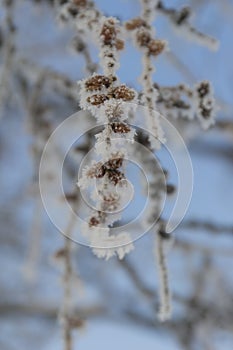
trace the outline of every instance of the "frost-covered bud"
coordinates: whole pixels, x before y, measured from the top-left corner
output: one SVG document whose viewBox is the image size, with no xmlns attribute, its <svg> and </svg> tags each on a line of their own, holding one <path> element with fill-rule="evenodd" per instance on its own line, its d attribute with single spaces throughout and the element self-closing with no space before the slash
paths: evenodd
<svg viewBox="0 0 233 350">
<path fill-rule="evenodd" d="M 137 30 L 136 35 L 136 41 L 139 47 L 148 47 L 149 44 L 151 40 L 151 35 L 150 31 L 145 28 L 139 28 L 141 29 Z"/>
<path fill-rule="evenodd" d="M 110 77 L 107 77 L 103 75 L 98 75 L 94 74 L 92 77 L 85 80 L 85 87 L 87 92 L 98 91 L 102 90 L 102 89 L 106 88 L 106 89 L 110 87 L 112 83 L 116 81 L 118 79 L 114 76 Z"/>
<path fill-rule="evenodd" d="M 87 97 L 86 101 L 92 105 L 94 106 L 98 106 L 102 104 L 104 104 L 105 101 L 109 99 L 109 97 L 107 95 L 103 94 L 96 94 L 94 95 L 93 95 L 89 97 Z"/>
<path fill-rule="evenodd" d="M 203 129 L 207 129 L 212 125 L 214 124 L 215 120 L 214 121 L 215 115 L 215 101 L 213 95 L 213 90 L 211 84 L 207 81 L 203 81 L 196 85 L 194 94 L 195 100 L 196 110 L 197 116 L 200 121 L 201 125 Z"/>
<path fill-rule="evenodd" d="M 131 31 L 135 30 L 141 27 L 146 27 L 144 28 L 148 27 L 148 26 L 145 20 L 140 17 L 136 17 L 138 18 L 135 18 L 131 20 L 126 22 L 125 25 L 126 30 Z"/>
<path fill-rule="evenodd" d="M 120 29 L 118 21 L 114 18 L 108 18 L 104 20 L 100 33 L 100 40 L 102 45 L 105 46 L 115 47 L 116 49 L 120 49 L 124 48 L 124 41 L 120 38 L 119 37 L 120 33 Z"/>
<path fill-rule="evenodd" d="M 166 42 L 161 40 L 156 39 L 152 39 L 148 44 L 148 48 L 149 54 L 153 56 L 157 56 L 163 52 L 165 50 L 166 46 Z"/>
<path fill-rule="evenodd" d="M 117 99 L 121 99 L 126 102 L 134 100 L 136 96 L 136 92 L 132 89 L 129 88 L 125 85 L 121 85 L 113 89 L 112 96 Z"/>
<path fill-rule="evenodd" d="M 129 133 L 131 130 L 131 129 L 126 123 L 120 122 L 116 122 L 111 124 L 111 127 L 114 133 L 125 134 Z"/>
</svg>

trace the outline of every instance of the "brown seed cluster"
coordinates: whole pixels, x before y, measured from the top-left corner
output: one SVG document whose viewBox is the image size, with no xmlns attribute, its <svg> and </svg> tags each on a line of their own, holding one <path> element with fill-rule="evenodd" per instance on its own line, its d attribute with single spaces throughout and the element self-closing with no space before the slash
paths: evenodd
<svg viewBox="0 0 233 350">
<path fill-rule="evenodd" d="M 106 217 L 106 212 L 104 211 L 98 211 L 95 215 L 96 216 L 92 216 L 89 221 L 89 226 L 91 227 L 95 227 L 102 223 L 105 223 Z M 105 208 L 106 205 L 106 209 L 108 209 L 108 204 L 107 201 L 104 205 L 104 202 L 103 205 Z M 104 210 L 104 207 L 103 209 Z"/>
<path fill-rule="evenodd" d="M 163 52 L 166 46 L 164 41 L 163 41 L 159 39 L 153 39 L 151 36 L 150 32 L 145 29 L 141 30 L 139 30 L 136 35 L 136 39 L 139 46 L 147 48 L 148 52 L 149 55 L 153 56 L 157 56 Z"/>
<path fill-rule="evenodd" d="M 115 45 L 116 49 L 119 51 L 120 51 L 124 50 L 125 44 L 123 40 L 119 39 L 117 39 Z"/>
<path fill-rule="evenodd" d="M 126 22 L 125 25 L 126 30 L 131 31 L 137 29 L 141 27 L 147 27 L 147 23 L 142 18 L 138 17 L 136 18 L 135 18 L 131 20 Z"/>
<path fill-rule="evenodd" d="M 199 98 L 203 98 L 207 96 L 210 92 L 210 85 L 208 81 L 204 81 L 202 82 L 197 86 L 197 90 L 198 96 Z"/>
<path fill-rule="evenodd" d="M 87 98 L 87 102 L 95 106 L 98 106 L 102 104 L 107 100 L 112 99 L 122 100 L 126 102 L 132 101 L 135 97 L 135 92 L 131 89 L 124 85 L 120 85 L 120 86 L 112 88 L 109 92 L 108 94 L 97 94 L 90 96 Z M 90 81 L 89 79 L 88 82 L 87 91 L 92 91 L 92 89 L 96 89 L 100 87 L 103 81 L 105 81 L 105 84 L 109 84 L 109 78 L 105 78 L 107 79 L 105 80 L 101 77 L 102 82 L 100 83 L 99 83 L 97 78 L 96 81 L 89 83 Z"/>
<path fill-rule="evenodd" d="M 119 199 L 119 195 L 115 193 L 116 194 L 112 193 L 108 193 L 108 194 L 103 196 L 104 203 L 105 202 L 109 204 L 110 202 L 111 204 L 116 203 Z"/>
<path fill-rule="evenodd" d="M 157 56 L 163 52 L 166 46 L 165 42 L 161 40 L 156 39 L 152 39 L 152 41 L 151 39 L 148 45 L 149 54 L 153 56 Z"/>
<path fill-rule="evenodd" d="M 124 174 L 120 171 L 115 169 L 108 169 L 107 175 L 108 173 L 108 178 L 110 181 L 111 182 L 116 186 L 118 183 L 124 179 L 125 179 L 125 178 Z"/>
<path fill-rule="evenodd" d="M 118 50 L 123 50 L 124 48 L 124 41 L 118 38 L 119 31 L 116 25 L 116 22 L 112 19 L 107 19 L 103 25 L 103 26 L 101 30 L 100 35 L 103 45 L 107 46 L 114 47 Z"/>
<path fill-rule="evenodd" d="M 144 29 L 141 29 L 137 30 L 136 34 L 136 38 L 137 42 L 138 43 L 140 47 L 148 47 L 149 44 L 151 40 L 151 36 L 149 31 L 143 28 Z"/>
<path fill-rule="evenodd" d="M 135 31 L 136 41 L 139 46 L 143 48 L 147 48 L 148 52 L 149 55 L 153 56 L 157 56 L 163 52 L 165 48 L 165 42 L 161 40 L 152 38 L 151 33 L 147 24 L 142 18 L 138 17 L 126 22 L 125 27 L 128 31 Z"/>
<path fill-rule="evenodd" d="M 121 167 L 123 163 L 123 158 L 113 158 L 111 159 L 103 165 L 109 170 L 116 169 L 117 169 Z"/>
<path fill-rule="evenodd" d="M 102 178 L 105 174 L 106 169 L 105 168 L 101 162 L 100 162 L 96 164 L 87 172 L 87 177 L 92 178 Z"/>
<path fill-rule="evenodd" d="M 213 101 L 210 99 L 208 99 L 205 103 L 202 101 L 200 101 L 200 105 L 199 106 L 200 112 L 202 116 L 204 119 L 208 119 L 211 118 L 213 111 Z"/>
<path fill-rule="evenodd" d="M 96 75 L 86 80 L 85 85 L 87 91 L 90 92 L 95 91 L 99 91 L 104 88 L 109 88 L 113 82 L 117 80 L 117 79 L 115 76 L 109 77 L 102 75 Z"/>
<path fill-rule="evenodd" d="M 111 127 L 114 133 L 120 133 L 125 134 L 130 132 L 131 130 L 129 126 L 125 123 L 117 122 L 111 124 Z"/>
<path fill-rule="evenodd" d="M 122 166 L 123 162 L 123 158 L 117 154 L 111 156 L 113 157 L 103 164 L 102 162 L 99 162 L 92 167 L 87 173 L 87 176 L 91 178 L 102 178 L 106 175 L 107 175 L 109 179 L 115 183 L 116 180 L 114 176 L 118 174 L 120 176 L 118 181 L 119 181 L 124 178 L 124 175 L 118 169 Z M 114 172 L 118 171 L 117 172 L 117 173 Z"/>
<path fill-rule="evenodd" d="M 92 95 L 92 96 L 87 98 L 87 102 L 93 105 L 94 106 L 98 106 L 102 104 L 104 104 L 105 101 L 109 99 L 108 95 L 100 94 L 99 95 L 95 94 L 96 95 Z"/>
<path fill-rule="evenodd" d="M 130 101 L 134 99 L 135 97 L 135 92 L 131 89 L 126 86 L 126 85 L 122 85 L 117 87 L 113 90 L 113 94 L 114 98 L 119 99 L 123 99 L 123 101 Z"/>
<path fill-rule="evenodd" d="M 210 95 L 211 89 L 210 84 L 208 81 L 204 81 L 199 84 L 198 85 L 196 89 L 199 100 L 199 112 L 204 119 L 208 119 L 211 118 L 214 109 L 214 105 L 213 100 Z"/>
<path fill-rule="evenodd" d="M 98 226 L 99 223 L 100 225 L 100 220 L 97 218 L 93 216 L 93 217 L 90 218 L 89 222 L 89 226 L 92 227 Z"/>
</svg>

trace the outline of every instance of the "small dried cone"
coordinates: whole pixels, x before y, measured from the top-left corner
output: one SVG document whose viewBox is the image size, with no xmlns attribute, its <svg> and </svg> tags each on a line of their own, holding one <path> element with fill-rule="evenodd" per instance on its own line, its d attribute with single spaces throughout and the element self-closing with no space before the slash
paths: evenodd
<svg viewBox="0 0 233 350">
<path fill-rule="evenodd" d="M 117 77 L 113 76 L 110 78 L 103 75 L 96 75 L 86 80 L 85 84 L 86 90 L 91 92 L 100 90 L 103 88 L 109 88 L 112 83 L 112 82 L 116 81 Z"/>
<path fill-rule="evenodd" d="M 146 30 L 142 30 L 141 32 L 141 30 L 137 32 L 136 38 L 139 45 L 139 46 L 143 47 L 147 47 L 150 41 L 152 40 L 151 37 L 150 33 Z"/>
<path fill-rule="evenodd" d="M 89 170 L 87 173 L 87 176 L 90 178 L 101 178 L 105 175 L 106 169 L 102 163 L 98 163 L 90 169 Z"/>
<path fill-rule="evenodd" d="M 104 45 L 114 45 L 116 39 L 117 33 L 115 26 L 115 25 L 114 21 L 110 20 L 106 21 L 102 28 L 100 35 Z"/>
<path fill-rule="evenodd" d="M 149 53 L 149 54 L 153 56 L 157 56 L 163 52 L 166 46 L 165 42 L 161 40 L 159 40 L 153 39 L 155 40 L 151 40 L 148 45 Z"/>
<path fill-rule="evenodd" d="M 102 104 L 107 100 L 109 99 L 107 95 L 101 94 L 99 95 L 95 94 L 97 95 L 92 95 L 92 96 L 87 98 L 87 102 L 95 106 L 101 105 Z"/>
<path fill-rule="evenodd" d="M 124 85 L 120 85 L 122 86 L 117 87 L 113 90 L 113 94 L 116 99 L 123 99 L 125 101 L 130 101 L 134 99 L 135 97 L 135 92 L 131 89 Z"/>
<path fill-rule="evenodd" d="M 125 45 L 123 40 L 119 39 L 115 41 L 117 42 L 116 43 L 115 46 L 118 51 L 119 51 L 123 50 Z"/>
<path fill-rule="evenodd" d="M 122 180 L 125 178 L 123 173 L 118 170 L 112 169 L 110 170 L 107 171 L 107 172 L 109 180 L 115 185 L 116 185 Z"/>
<path fill-rule="evenodd" d="M 112 123 L 111 126 L 114 133 L 121 133 L 123 134 L 128 133 L 132 130 L 130 128 L 127 124 L 123 123 L 118 122 L 120 123 L 115 122 L 117 123 Z"/>
<path fill-rule="evenodd" d="M 135 18 L 131 20 L 126 22 L 125 24 L 125 28 L 130 31 L 134 30 L 141 27 L 146 27 L 147 25 L 145 21 L 142 18 L 138 17 L 136 18 Z"/>
<path fill-rule="evenodd" d="M 117 169 L 121 167 L 123 163 L 123 158 L 113 158 L 111 159 L 103 165 L 108 169 Z"/>
<path fill-rule="evenodd" d="M 210 87 L 209 82 L 203 81 L 205 82 L 201 82 L 198 86 L 197 89 L 198 95 L 200 98 L 204 98 L 205 96 L 209 94 L 210 90 Z"/>
<path fill-rule="evenodd" d="M 98 226 L 97 225 L 101 222 L 95 217 L 91 217 L 93 218 L 90 218 L 89 222 L 89 226 L 92 227 Z"/>
</svg>

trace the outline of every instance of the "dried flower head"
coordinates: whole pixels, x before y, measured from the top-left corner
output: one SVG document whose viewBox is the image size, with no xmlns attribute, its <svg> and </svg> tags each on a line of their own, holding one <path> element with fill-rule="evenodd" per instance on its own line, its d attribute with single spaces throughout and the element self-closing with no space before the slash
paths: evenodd
<svg viewBox="0 0 233 350">
<path fill-rule="evenodd" d="M 115 47 L 118 50 L 122 50 L 124 47 L 124 42 L 123 40 L 119 38 L 120 31 L 118 23 L 115 18 L 109 18 L 105 20 L 101 29 L 100 36 L 102 45 L 111 47 Z"/>
<path fill-rule="evenodd" d="M 124 101 L 131 101 L 135 98 L 136 94 L 135 94 L 134 90 L 133 90 L 129 88 L 125 85 L 122 85 L 115 88 L 114 87 L 113 93 L 113 97 L 117 99 L 122 99 Z"/>
<path fill-rule="evenodd" d="M 125 179 L 125 178 L 124 174 L 120 171 L 115 169 L 108 169 L 107 172 L 108 179 L 116 186 L 118 184 L 124 179 Z"/>
<path fill-rule="evenodd" d="M 94 91 L 98 91 L 104 88 L 109 88 L 112 83 L 113 82 L 117 80 L 118 79 L 114 76 L 110 77 L 107 77 L 103 75 L 95 75 L 85 81 L 85 83 L 86 91 L 90 92 Z"/>
<path fill-rule="evenodd" d="M 89 178 L 101 178 L 105 175 L 106 169 L 104 165 L 100 162 L 98 162 L 89 169 L 88 170 L 85 175 L 86 176 Z"/>
<path fill-rule="evenodd" d="M 90 218 L 89 222 L 89 226 L 92 227 L 98 226 L 100 224 L 100 220 L 97 218 L 93 216 L 93 217 Z"/>
<path fill-rule="evenodd" d="M 105 165 L 106 169 L 110 169 L 111 170 L 113 169 L 117 169 L 121 167 L 123 163 L 123 158 L 114 158 L 114 157 L 108 161 L 104 163 L 104 167 Z"/>
<path fill-rule="evenodd" d="M 199 98 L 204 98 L 206 96 L 210 93 L 210 83 L 207 81 L 203 81 L 199 84 L 198 84 L 196 88 L 198 95 Z"/>
<path fill-rule="evenodd" d="M 93 105 L 94 106 L 98 106 L 102 104 L 107 100 L 110 98 L 107 95 L 103 94 L 94 94 L 96 95 L 92 95 L 92 96 L 87 98 L 87 102 Z"/>
<path fill-rule="evenodd" d="M 125 25 L 126 30 L 131 31 L 132 31 L 141 27 L 147 27 L 147 25 L 146 21 L 139 17 L 138 17 L 136 18 L 135 18 L 131 20 L 126 22 Z"/>
<path fill-rule="evenodd" d="M 157 39 L 152 39 L 154 40 L 150 40 L 150 43 L 149 41 L 148 46 L 149 54 L 153 56 L 157 56 L 163 52 L 166 46 L 166 45 L 165 41 L 164 41 Z"/>
<path fill-rule="evenodd" d="M 115 46 L 118 51 L 119 51 L 123 50 L 125 46 L 125 42 L 123 40 L 119 39 L 117 39 L 116 42 Z"/>
<path fill-rule="evenodd" d="M 111 127 L 114 133 L 121 133 L 123 134 L 128 133 L 132 130 L 131 129 L 126 123 L 116 122 L 111 124 Z"/>
<path fill-rule="evenodd" d="M 147 29 L 143 28 L 141 29 L 139 29 L 136 34 L 136 40 L 139 46 L 142 47 L 147 47 L 149 43 L 151 40 L 151 35 L 149 31 Z"/>
</svg>

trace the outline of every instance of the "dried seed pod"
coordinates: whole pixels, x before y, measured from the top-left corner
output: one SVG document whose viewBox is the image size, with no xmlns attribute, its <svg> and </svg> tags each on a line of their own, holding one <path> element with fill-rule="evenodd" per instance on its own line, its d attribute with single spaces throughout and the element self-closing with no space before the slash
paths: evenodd
<svg viewBox="0 0 233 350">
<path fill-rule="evenodd" d="M 124 49 L 125 45 L 124 41 L 120 39 L 117 39 L 116 42 L 115 46 L 118 51 L 120 51 Z"/>
<path fill-rule="evenodd" d="M 136 18 L 135 18 L 131 20 L 126 22 L 125 24 L 125 28 L 130 31 L 134 30 L 141 27 L 147 27 L 147 23 L 142 18 L 138 17 Z"/>
<path fill-rule="evenodd" d="M 111 124 L 111 127 L 114 133 L 124 133 L 122 134 L 129 133 L 131 130 L 131 128 L 125 123 L 116 122 Z"/>
<path fill-rule="evenodd" d="M 112 169 L 108 169 L 107 174 L 110 181 L 115 185 L 116 185 L 122 180 L 125 178 L 124 174 L 118 170 Z"/>
<path fill-rule="evenodd" d="M 99 162 L 90 169 L 88 171 L 86 174 L 87 177 L 92 178 L 101 178 L 105 175 L 106 169 L 104 165 L 100 162 Z"/>
<path fill-rule="evenodd" d="M 89 225 L 90 227 L 94 227 L 98 225 L 99 224 L 100 224 L 99 218 L 98 220 L 96 217 L 91 217 L 89 221 Z"/>
<path fill-rule="evenodd" d="M 104 45 L 107 45 L 114 46 L 117 35 L 116 26 L 115 28 L 116 23 L 112 19 L 108 19 L 104 24 L 101 30 L 101 31 L 100 35 Z"/>
<path fill-rule="evenodd" d="M 213 110 L 214 106 L 213 102 L 210 98 L 208 98 L 204 99 L 200 104 L 200 106 L 199 111 L 203 118 L 206 119 L 210 118 L 212 115 Z"/>
<path fill-rule="evenodd" d="M 210 83 L 208 81 L 204 81 L 199 84 L 198 84 L 196 89 L 197 89 L 198 96 L 199 98 L 203 98 L 209 94 L 210 92 Z"/>
<path fill-rule="evenodd" d="M 130 101 L 134 99 L 135 97 L 135 92 L 131 89 L 126 86 L 126 85 L 122 85 L 118 87 L 116 87 L 113 91 L 113 97 L 117 99 L 123 99 L 123 101 Z"/>
<path fill-rule="evenodd" d="M 115 193 L 109 193 L 108 195 L 104 195 L 103 198 L 104 201 L 108 203 L 114 203 L 118 201 L 119 199 L 119 195 Z"/>
<path fill-rule="evenodd" d="M 149 43 L 152 39 L 151 40 L 151 36 L 150 32 L 144 29 L 142 30 L 137 31 L 136 38 L 137 42 L 140 47 L 147 47 Z"/>
<path fill-rule="evenodd" d="M 100 89 L 105 88 L 109 88 L 112 83 L 113 82 L 117 80 L 118 79 L 114 76 L 110 77 L 107 77 L 103 75 L 96 75 L 86 80 L 85 84 L 86 90 L 89 92 L 102 90 Z"/>
<path fill-rule="evenodd" d="M 121 167 L 123 163 L 123 158 L 113 158 L 111 159 L 103 165 L 106 167 L 106 168 L 111 170 L 112 169 L 117 169 Z"/>
<path fill-rule="evenodd" d="M 97 95 L 96 93 L 96 95 L 92 95 L 92 96 L 87 98 L 87 102 L 95 106 L 98 106 L 102 104 L 107 100 L 110 98 L 106 95 L 102 94 Z"/>
<path fill-rule="evenodd" d="M 150 39 L 150 43 L 149 41 L 148 46 L 149 54 L 153 56 L 157 56 L 163 52 L 166 46 L 165 42 L 161 40 L 155 39 L 151 40 Z"/>
</svg>

